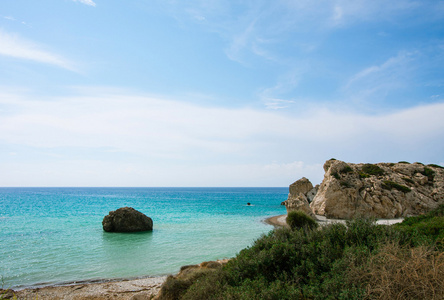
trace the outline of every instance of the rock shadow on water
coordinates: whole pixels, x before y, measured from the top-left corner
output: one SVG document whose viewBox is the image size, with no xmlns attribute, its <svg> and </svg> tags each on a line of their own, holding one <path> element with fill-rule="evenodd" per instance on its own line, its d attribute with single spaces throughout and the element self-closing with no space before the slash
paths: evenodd
<svg viewBox="0 0 444 300">
<path fill-rule="evenodd" d="M 102 239 L 105 245 L 110 246 L 115 245 L 119 245 L 123 243 L 126 244 L 131 244 L 134 246 L 136 245 L 149 243 L 153 238 L 154 231 L 135 232 L 121 233 L 117 233 L 113 232 L 113 233 L 102 231 Z"/>
</svg>

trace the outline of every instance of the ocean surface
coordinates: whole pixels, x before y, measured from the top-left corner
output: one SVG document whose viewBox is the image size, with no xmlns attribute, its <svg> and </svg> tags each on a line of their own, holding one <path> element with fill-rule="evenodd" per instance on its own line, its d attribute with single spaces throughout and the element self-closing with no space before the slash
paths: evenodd
<svg viewBox="0 0 444 300">
<path fill-rule="evenodd" d="M 262 221 L 267 217 L 285 214 L 285 207 L 279 204 L 287 198 L 288 188 L 0 188 L 0 281 L 3 288 L 17 288 L 83 281 L 165 275 L 178 272 L 181 266 L 211 260 L 233 257 L 242 249 L 249 246 L 264 233 L 274 229 Z M 108 212 L 129 205 L 154 219 L 154 231 L 146 233 L 107 233 L 103 231 L 101 222 Z"/>
</svg>

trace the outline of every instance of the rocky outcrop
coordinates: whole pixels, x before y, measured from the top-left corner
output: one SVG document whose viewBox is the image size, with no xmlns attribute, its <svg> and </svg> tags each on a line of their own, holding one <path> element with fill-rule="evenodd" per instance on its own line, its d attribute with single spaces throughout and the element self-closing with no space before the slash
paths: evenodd
<svg viewBox="0 0 444 300">
<path fill-rule="evenodd" d="M 289 194 L 287 200 L 283 202 L 288 212 L 293 211 L 300 210 L 306 213 L 315 218 L 315 216 L 312 210 L 309 205 L 311 201 L 316 193 L 316 187 L 314 188 L 311 182 L 307 178 L 303 177 L 289 186 Z"/>
<path fill-rule="evenodd" d="M 352 164 L 337 160 L 329 160 L 324 165 L 325 175 L 316 195 L 310 204 L 310 208 L 316 214 L 332 218 L 348 219 L 357 216 L 362 216 L 380 218 L 395 218 L 421 214 L 429 211 L 444 203 L 444 168 L 437 165 L 424 165 L 420 163 L 409 164 L 404 162 L 396 163 L 360 164 Z"/>
<path fill-rule="evenodd" d="M 104 231 L 109 232 L 130 232 L 151 231 L 153 228 L 153 222 L 151 218 L 133 208 L 129 207 L 118 208 L 116 211 L 110 211 L 108 215 L 104 217 L 102 223 Z"/>
</svg>

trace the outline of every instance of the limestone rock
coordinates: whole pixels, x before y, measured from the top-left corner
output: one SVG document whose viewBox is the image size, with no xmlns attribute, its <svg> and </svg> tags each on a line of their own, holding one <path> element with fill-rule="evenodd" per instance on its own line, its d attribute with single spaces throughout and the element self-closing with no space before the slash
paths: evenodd
<svg viewBox="0 0 444 300">
<path fill-rule="evenodd" d="M 293 211 L 300 210 L 315 218 L 315 216 L 312 210 L 309 205 L 309 200 L 313 199 L 315 194 L 317 190 L 307 178 L 303 177 L 289 186 L 289 192 L 288 199 L 284 203 L 288 212 Z"/>
<path fill-rule="evenodd" d="M 436 165 L 425 165 L 418 163 L 411 164 L 405 163 L 353 164 L 337 160 L 329 160 L 324 164 L 325 176 L 310 206 L 314 213 L 332 218 L 348 219 L 357 216 L 362 216 L 380 218 L 395 218 L 421 214 L 435 208 L 444 202 L 444 168 Z"/>
<path fill-rule="evenodd" d="M 118 208 L 116 211 L 110 211 L 108 215 L 103 218 L 102 224 L 104 231 L 109 232 L 128 232 L 151 231 L 153 228 L 153 222 L 151 218 L 133 208 L 129 207 Z"/>
<path fill-rule="evenodd" d="M 294 196 L 298 196 L 301 193 L 305 195 L 311 190 L 313 189 L 313 185 L 312 184 L 307 178 L 304 177 L 296 181 L 289 186 L 289 193 Z"/>
</svg>

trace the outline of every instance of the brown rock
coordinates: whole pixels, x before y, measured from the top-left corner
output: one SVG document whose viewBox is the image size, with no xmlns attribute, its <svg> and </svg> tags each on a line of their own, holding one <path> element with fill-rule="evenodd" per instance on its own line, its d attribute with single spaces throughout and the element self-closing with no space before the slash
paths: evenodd
<svg viewBox="0 0 444 300">
<path fill-rule="evenodd" d="M 421 214 L 437 207 L 444 202 L 444 169 L 434 166 L 425 166 L 419 163 L 412 164 L 400 163 L 354 164 L 336 160 L 329 160 L 324 164 L 325 176 L 310 206 L 315 214 L 324 215 L 328 218 L 348 219 L 357 216 L 363 216 L 379 218 L 395 218 Z"/>
<path fill-rule="evenodd" d="M 312 210 L 309 205 L 309 199 L 313 199 L 313 198 L 316 193 L 316 188 L 314 188 L 311 182 L 307 178 L 303 177 L 295 182 L 289 186 L 289 192 L 288 199 L 283 202 L 287 209 L 287 213 L 291 211 L 301 210 L 306 213 L 312 217 L 316 218 Z"/>
<path fill-rule="evenodd" d="M 153 222 L 151 218 L 133 208 L 129 207 L 118 208 L 116 211 L 110 211 L 108 215 L 104 217 L 102 223 L 104 231 L 109 232 L 130 232 L 151 231 L 153 228 Z"/>
<path fill-rule="evenodd" d="M 293 196 L 297 196 L 301 193 L 305 195 L 311 190 L 313 189 L 313 185 L 312 184 L 307 178 L 304 177 L 296 181 L 289 186 L 289 193 Z"/>
</svg>

